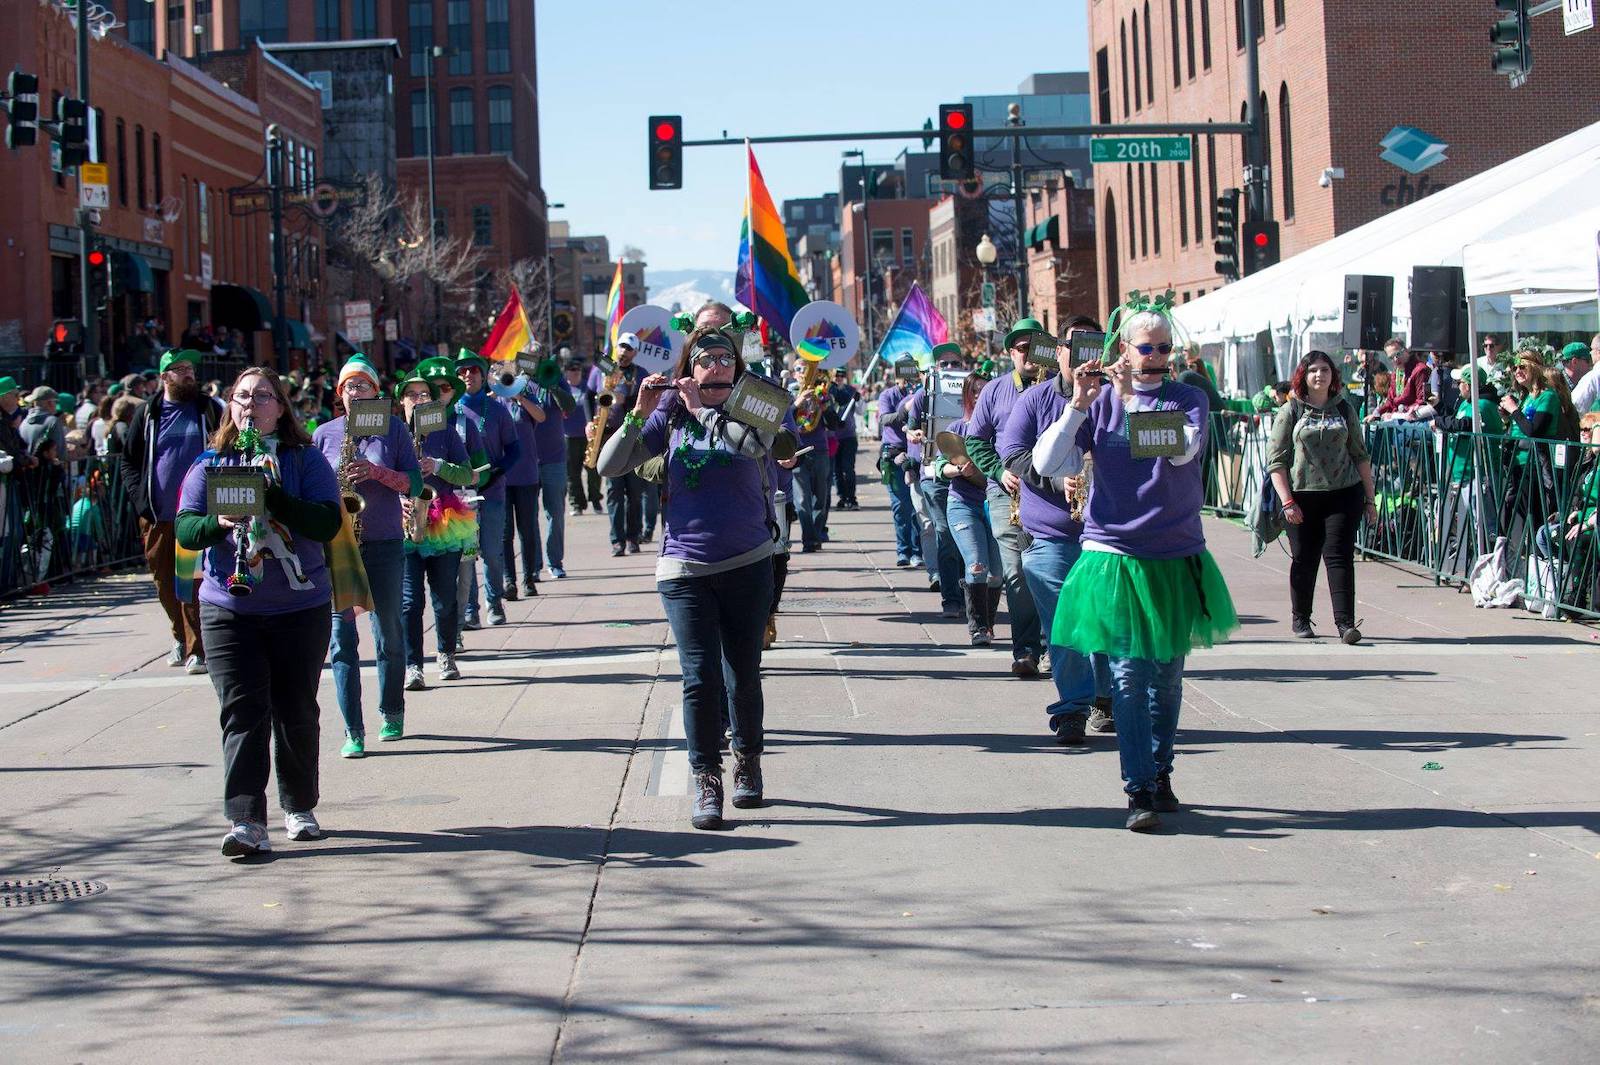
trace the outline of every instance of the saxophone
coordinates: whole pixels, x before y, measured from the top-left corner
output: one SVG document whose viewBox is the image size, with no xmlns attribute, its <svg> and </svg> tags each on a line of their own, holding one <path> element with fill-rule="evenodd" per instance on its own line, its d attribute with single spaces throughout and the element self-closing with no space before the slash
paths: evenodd
<svg viewBox="0 0 1600 1065">
<path fill-rule="evenodd" d="M 616 389 L 621 385 L 623 378 L 623 368 L 618 364 L 613 371 L 604 378 L 601 392 L 596 397 L 596 412 L 591 423 L 592 432 L 587 442 L 583 463 L 586 468 L 593 470 L 597 469 L 599 455 L 603 442 L 603 437 L 609 415 L 609 410 L 616 400 Z"/>
<path fill-rule="evenodd" d="M 1076 476 L 1064 478 L 1065 493 L 1068 503 L 1071 520 L 1082 522 L 1093 477 L 1093 456 L 1085 456 L 1083 468 Z"/>
<path fill-rule="evenodd" d="M 426 536 L 429 505 L 435 497 L 435 492 L 424 483 L 419 494 L 415 497 L 401 497 L 405 529 L 411 542 L 420 544 Z M 423 456 L 423 445 L 424 435 L 413 427 L 413 444 L 420 465 Z"/>
<path fill-rule="evenodd" d="M 365 508 L 365 500 L 356 490 L 350 474 L 350 466 L 355 459 L 356 440 L 350 430 L 350 421 L 347 415 L 344 437 L 342 441 L 336 473 L 340 495 L 341 507 L 352 517 L 352 527 L 355 539 L 360 542 L 362 534 L 361 513 Z"/>
</svg>

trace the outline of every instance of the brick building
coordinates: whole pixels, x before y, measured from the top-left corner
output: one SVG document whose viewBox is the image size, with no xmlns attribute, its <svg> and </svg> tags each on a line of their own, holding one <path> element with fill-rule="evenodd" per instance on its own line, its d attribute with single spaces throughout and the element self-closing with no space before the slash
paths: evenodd
<svg viewBox="0 0 1600 1065">
<path fill-rule="evenodd" d="M 1023 240 L 1027 259 L 1030 313 L 1051 330 L 1059 333 L 1065 320 L 1078 312 L 1094 315 L 1099 293 L 1094 222 L 1094 194 L 1091 190 L 1068 187 L 1052 182 L 1039 191 L 1030 192 L 1025 202 L 1025 228 Z"/>
<path fill-rule="evenodd" d="M 1600 72 L 1592 33 L 1564 40 L 1560 18 L 1549 15 L 1531 20 L 1537 65 L 1529 84 L 1515 89 L 1489 70 L 1488 28 L 1497 14 L 1486 0 L 1446 0 L 1433 4 L 1394 4 L 1380 0 L 1254 0 L 1259 28 L 1261 107 L 1270 175 L 1270 216 L 1280 221 L 1282 256 L 1293 255 L 1600 118 Z M 1088 0 L 1096 122 L 1239 121 L 1243 116 L 1245 75 L 1242 0 Z M 1223 284 L 1214 267 L 1214 203 L 1218 192 L 1244 181 L 1241 137 L 1192 137 L 1193 163 L 1102 164 L 1095 167 L 1102 314 L 1129 290 L 1174 290 L 1184 302 Z"/>
<path fill-rule="evenodd" d="M 887 325 L 913 281 L 920 281 L 925 291 L 932 281 L 928 239 L 930 199 L 915 198 L 907 199 L 874 199 L 866 203 L 845 204 L 841 219 L 836 300 L 849 310 L 875 341 L 880 340 Z M 872 326 L 866 330 L 865 271 L 868 266 L 867 228 L 871 230 Z"/>
</svg>

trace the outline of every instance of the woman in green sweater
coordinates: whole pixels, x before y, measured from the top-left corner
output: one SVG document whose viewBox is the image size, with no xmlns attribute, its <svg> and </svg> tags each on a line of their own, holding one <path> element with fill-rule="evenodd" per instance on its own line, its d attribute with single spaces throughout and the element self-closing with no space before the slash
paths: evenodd
<svg viewBox="0 0 1600 1065">
<path fill-rule="evenodd" d="M 1291 552 L 1290 589 L 1293 633 L 1300 638 L 1314 638 L 1311 615 L 1319 560 L 1325 566 L 1336 627 L 1343 642 L 1354 645 L 1362 638 L 1355 616 L 1354 546 L 1362 517 L 1377 520 L 1372 470 L 1356 408 L 1343 393 L 1339 374 L 1328 354 L 1313 349 L 1302 358 L 1292 377 L 1290 399 L 1279 409 L 1270 435 L 1268 468 L 1282 505 Z"/>
</svg>

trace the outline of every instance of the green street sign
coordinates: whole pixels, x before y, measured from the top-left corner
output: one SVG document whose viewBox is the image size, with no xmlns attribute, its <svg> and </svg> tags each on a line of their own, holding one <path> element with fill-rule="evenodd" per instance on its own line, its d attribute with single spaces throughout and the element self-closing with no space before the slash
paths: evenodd
<svg viewBox="0 0 1600 1065">
<path fill-rule="evenodd" d="M 982 303 L 985 308 L 992 308 L 995 303 L 995 287 L 993 283 L 987 281 L 982 283 L 982 288 L 981 293 L 982 299 Z"/>
<path fill-rule="evenodd" d="M 1091 140 L 1091 163 L 1186 162 L 1191 160 L 1191 140 L 1185 136 L 1149 136 L 1145 137 L 1098 137 Z"/>
</svg>

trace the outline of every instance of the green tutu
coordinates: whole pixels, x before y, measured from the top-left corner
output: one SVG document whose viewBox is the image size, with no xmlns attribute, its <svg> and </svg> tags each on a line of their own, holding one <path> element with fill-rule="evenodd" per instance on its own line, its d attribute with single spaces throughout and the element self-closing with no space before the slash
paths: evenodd
<svg viewBox="0 0 1600 1065">
<path fill-rule="evenodd" d="M 1208 647 L 1225 640 L 1239 625 L 1236 611 L 1223 576 L 1208 552 L 1186 558 L 1163 560 L 1140 559 L 1114 553 L 1085 550 L 1073 566 L 1061 591 L 1050 640 L 1085 654 L 1102 653 L 1115 657 L 1168 661 L 1187 655 L 1194 647 Z"/>
</svg>

